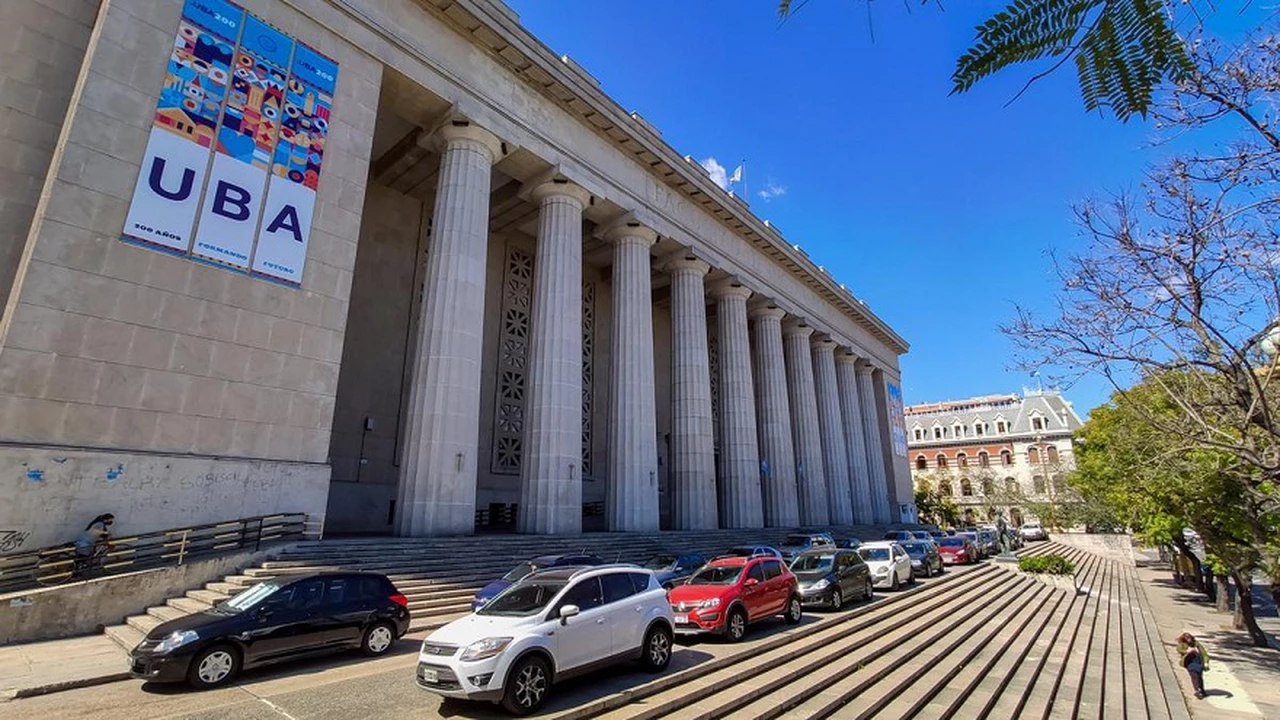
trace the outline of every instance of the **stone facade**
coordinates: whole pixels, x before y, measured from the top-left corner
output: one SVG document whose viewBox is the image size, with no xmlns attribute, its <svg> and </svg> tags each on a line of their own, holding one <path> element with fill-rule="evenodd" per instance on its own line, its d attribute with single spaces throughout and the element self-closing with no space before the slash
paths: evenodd
<svg viewBox="0 0 1280 720">
<path fill-rule="evenodd" d="M 0 497 L 23 497 L 23 515 L 0 503 L 0 531 L 40 525 L 51 540 L 69 536 L 96 513 L 138 504 L 125 484 L 120 497 L 83 490 L 86 478 L 146 467 L 153 507 L 121 524 L 121 532 L 140 532 L 261 512 L 323 512 L 331 530 L 418 535 L 469 533 L 478 527 L 541 533 L 887 520 L 911 517 L 908 459 L 887 444 L 896 424 L 885 397 L 907 345 L 864 304 L 670 146 L 638 115 L 624 111 L 575 62 L 549 54 L 504 5 L 491 1 L 247 0 L 246 10 L 337 61 L 338 78 L 301 289 L 286 287 L 119 241 L 149 129 L 182 4 L 149 0 L 51 3 L 21 0 L 0 34 L 10 48 L 47 36 L 67 46 L 52 59 L 2 64 L 3 88 L 42 84 L 50 94 L 20 108 L 4 93 L 0 175 L 12 187 L 0 209 L 0 287 L 11 287 L 0 328 L 0 464 L 44 471 L 41 481 L 17 474 L 0 477 Z M 238 473 L 254 475 L 253 491 L 235 491 Z M 218 502 L 232 492 L 253 492 L 253 502 Z M 49 471 L 60 460 L 76 463 L 77 473 Z M 708 338 L 715 338 L 714 391 Z M 208 472 L 178 472 L 192 462 Z"/>
</svg>

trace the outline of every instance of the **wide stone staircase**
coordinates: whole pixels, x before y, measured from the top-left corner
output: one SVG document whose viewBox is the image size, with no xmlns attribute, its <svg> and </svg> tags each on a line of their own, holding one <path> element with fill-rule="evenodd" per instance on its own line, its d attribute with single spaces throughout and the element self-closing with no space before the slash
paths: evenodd
<svg viewBox="0 0 1280 720">
<path fill-rule="evenodd" d="M 715 658 L 553 714 L 554 719 L 729 718 L 1151 718 L 1189 720 L 1190 715 L 1159 637 L 1145 596 L 1132 567 L 1056 543 L 1042 543 L 1023 550 L 1023 555 L 1057 552 L 1076 564 L 1075 586 L 1038 579 L 991 561 L 973 570 L 953 570 L 908 592 L 878 594 L 879 600 L 847 612 L 828 614 L 819 622 L 788 629 Z"/>
<path fill-rule="evenodd" d="M 660 552 L 699 552 L 711 557 L 737 544 L 753 543 L 776 544 L 791 531 L 779 529 L 670 532 L 647 534 L 597 533 L 571 537 L 512 535 L 489 535 L 449 538 L 348 538 L 300 543 L 280 552 L 277 557 L 174 598 L 104 629 L 105 634 L 127 649 L 132 649 L 148 631 L 165 621 L 204 610 L 261 581 L 279 576 L 297 575 L 329 570 L 365 570 L 386 574 L 409 600 L 413 630 L 435 628 L 467 613 L 475 591 L 490 581 L 498 578 L 520 562 L 535 556 L 585 550 L 612 562 L 642 562 Z M 881 538 L 884 528 L 859 526 L 829 529 L 838 537 Z"/>
</svg>

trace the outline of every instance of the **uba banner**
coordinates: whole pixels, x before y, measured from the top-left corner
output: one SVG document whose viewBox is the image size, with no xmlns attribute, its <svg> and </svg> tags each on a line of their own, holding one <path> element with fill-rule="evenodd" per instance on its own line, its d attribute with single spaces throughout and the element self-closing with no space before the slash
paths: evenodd
<svg viewBox="0 0 1280 720">
<path fill-rule="evenodd" d="M 338 68 L 335 62 L 275 29 L 226 0 L 187 0 L 167 69 L 148 144 L 122 235 L 123 239 L 294 286 L 301 282 Z"/>
<path fill-rule="evenodd" d="M 908 455 L 907 435 L 905 427 L 904 404 L 900 386 L 893 383 L 887 383 L 888 413 L 891 426 L 891 442 L 893 453 L 897 456 L 904 457 Z"/>
</svg>

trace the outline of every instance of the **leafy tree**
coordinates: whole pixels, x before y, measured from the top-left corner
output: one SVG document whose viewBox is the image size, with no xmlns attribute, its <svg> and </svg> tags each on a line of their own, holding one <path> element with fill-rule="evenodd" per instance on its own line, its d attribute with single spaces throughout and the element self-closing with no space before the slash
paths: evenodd
<svg viewBox="0 0 1280 720">
<path fill-rule="evenodd" d="M 914 499 L 921 522 L 934 524 L 943 527 L 956 525 L 959 521 L 959 511 L 950 497 L 942 494 L 935 488 L 939 487 L 929 479 L 924 479 L 917 482 L 917 486 L 914 492 Z"/>
</svg>

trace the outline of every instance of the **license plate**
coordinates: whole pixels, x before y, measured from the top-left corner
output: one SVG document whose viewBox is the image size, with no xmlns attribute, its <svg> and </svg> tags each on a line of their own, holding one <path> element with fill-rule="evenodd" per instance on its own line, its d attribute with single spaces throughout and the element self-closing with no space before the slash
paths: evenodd
<svg viewBox="0 0 1280 720">
<path fill-rule="evenodd" d="M 680 624 L 688 624 L 688 614 L 675 614 L 673 617 L 675 623 Z"/>
<path fill-rule="evenodd" d="M 438 671 L 434 669 L 427 669 L 423 668 L 423 681 L 430 683 L 437 683 L 439 679 Z"/>
</svg>

